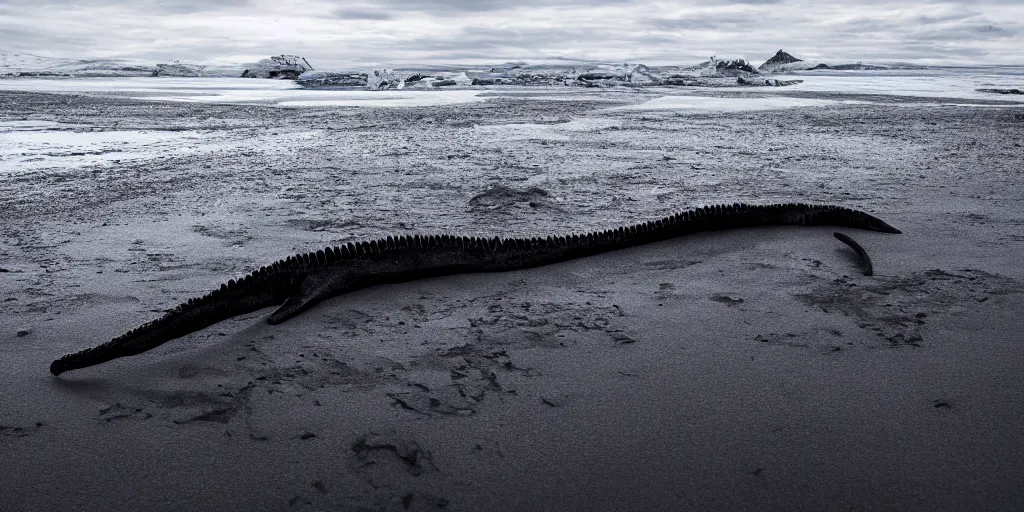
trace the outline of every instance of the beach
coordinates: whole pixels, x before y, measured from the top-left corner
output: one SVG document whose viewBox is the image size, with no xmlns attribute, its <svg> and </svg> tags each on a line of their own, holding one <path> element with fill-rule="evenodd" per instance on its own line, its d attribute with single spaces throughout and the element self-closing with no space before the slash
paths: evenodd
<svg viewBox="0 0 1024 512">
<path fill-rule="evenodd" d="M 0 91 L 0 313 L 0 510 L 1016 510 L 1024 504 L 1024 355 L 1019 334 L 1024 307 L 1024 108 L 1008 100 L 795 91 L 773 96 L 755 91 L 743 108 L 693 108 L 693 95 L 680 99 L 659 90 L 480 92 L 388 106 L 171 101 L 159 90 L 142 95 Z M 775 227 L 703 233 L 524 271 L 452 276 L 374 287 L 333 298 L 278 326 L 265 323 L 271 309 L 233 318 L 142 354 L 54 377 L 46 370 L 51 360 L 109 340 L 223 284 L 291 254 L 395 234 L 453 233 L 477 236 L 543 236 L 609 229 L 696 207 L 740 202 L 836 204 L 869 212 L 903 231 L 900 235 L 831 227 Z M 860 242 L 874 262 L 874 276 L 863 276 L 855 252 L 832 237 L 837 230 Z M 726 103 L 735 92 L 697 93 Z"/>
</svg>

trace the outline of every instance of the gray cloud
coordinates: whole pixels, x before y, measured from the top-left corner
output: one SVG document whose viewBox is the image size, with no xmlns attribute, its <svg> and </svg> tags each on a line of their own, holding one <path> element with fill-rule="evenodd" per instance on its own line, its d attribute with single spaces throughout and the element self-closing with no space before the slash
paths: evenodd
<svg viewBox="0 0 1024 512">
<path fill-rule="evenodd" d="M 552 7 L 618 5 L 628 4 L 632 0 L 519 0 L 515 1 L 503 0 L 381 0 L 375 4 L 393 11 L 417 12 L 435 15 L 446 15 L 485 12 L 518 10 L 523 8 Z"/>
<path fill-rule="evenodd" d="M 1020 38 L 1024 33 L 1024 27 L 1016 24 L 1009 24 L 1003 25 L 986 22 L 979 22 L 960 25 L 950 29 L 938 30 L 930 30 L 918 33 L 914 36 L 919 40 L 942 42 L 969 41 L 984 41 L 1000 39 L 1009 39 Z"/>
<path fill-rule="evenodd" d="M 48 51 L 67 52 L 69 57 L 73 55 L 74 50 L 93 43 L 94 39 L 86 35 L 67 35 L 58 41 L 53 41 L 52 34 L 38 30 L 0 24 L 0 41 L 17 41 L 30 48 L 34 48 L 46 46 Z"/>
<path fill-rule="evenodd" d="M 964 11 L 962 12 L 952 13 L 940 15 L 918 15 L 913 18 L 914 23 L 918 25 L 929 25 L 960 21 L 972 18 L 979 16 L 979 13 Z"/>
<path fill-rule="evenodd" d="M 134 12 L 156 14 L 186 14 L 240 8 L 254 5 L 253 0 L 111 0 L 90 0 L 87 5 L 92 8 L 111 7 L 117 7 Z M 64 8 L 71 6 L 82 6 L 83 2 L 79 0 L 46 0 L 42 1 L 22 0 L 5 0 L 5 3 L 12 7 L 17 6 L 35 8 L 53 7 Z"/>
<path fill-rule="evenodd" d="M 303 54 L 317 67 L 478 61 L 495 62 L 536 58 L 586 59 L 681 64 L 694 63 L 711 55 L 738 56 L 758 63 L 782 48 L 801 58 L 838 62 L 895 60 L 956 63 L 976 61 L 1023 64 L 1019 51 L 1024 41 L 1024 3 L 1019 0 L 978 0 L 968 4 L 946 0 L 837 0 L 825 4 L 808 0 L 563 0 L 366 0 L 354 3 L 335 0 L 291 0 L 285 10 L 266 0 L 41 0 L 0 0 L 0 46 L 10 50 L 70 58 L 116 57 L 147 62 L 168 60 L 249 62 L 277 53 Z"/>
<path fill-rule="evenodd" d="M 386 10 L 363 9 L 357 8 L 339 8 L 331 11 L 331 15 L 339 19 L 354 20 L 388 20 L 394 18 L 393 14 Z"/>
<path fill-rule="evenodd" d="M 920 55 L 924 54 L 935 57 L 944 58 L 956 57 L 974 59 L 980 58 L 988 54 L 983 50 L 975 48 L 959 47 L 954 47 L 928 42 L 907 42 L 889 51 L 892 58 L 912 59 Z"/>
<path fill-rule="evenodd" d="M 723 14 L 717 15 L 713 14 L 697 13 L 678 18 L 647 19 L 643 22 L 653 29 L 668 31 L 693 30 L 719 30 L 726 27 L 737 29 L 752 28 L 762 25 L 764 21 L 748 15 L 736 13 Z"/>
</svg>

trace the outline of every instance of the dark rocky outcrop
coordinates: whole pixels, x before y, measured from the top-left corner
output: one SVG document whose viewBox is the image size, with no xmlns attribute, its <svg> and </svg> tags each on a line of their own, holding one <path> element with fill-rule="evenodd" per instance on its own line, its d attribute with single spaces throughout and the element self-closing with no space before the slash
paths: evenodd
<svg viewBox="0 0 1024 512">
<path fill-rule="evenodd" d="M 303 73 L 295 82 L 305 88 L 354 87 L 365 87 L 367 84 L 367 73 L 353 73 L 316 71 Z"/>
<path fill-rule="evenodd" d="M 857 63 L 847 64 L 831 65 L 831 66 L 823 64 L 819 65 L 818 68 L 829 68 L 835 70 L 886 70 L 890 67 L 875 65 L 865 64 L 858 62 Z"/>
<path fill-rule="evenodd" d="M 541 73 L 522 73 L 517 75 L 509 81 L 509 79 L 499 77 L 496 81 L 500 84 L 523 85 L 525 86 L 534 85 L 554 86 L 559 85 L 566 85 L 574 79 L 574 73 L 569 73 L 556 72 L 551 74 Z"/>
<path fill-rule="evenodd" d="M 1000 94 L 1009 95 L 1024 95 L 1024 90 L 1020 89 L 1012 88 L 980 88 L 976 91 L 981 92 Z"/>
<path fill-rule="evenodd" d="M 427 77 L 418 73 L 415 73 L 404 79 L 404 82 L 406 86 L 412 85 L 422 80 Z"/>
<path fill-rule="evenodd" d="M 772 86 L 777 87 L 795 85 L 803 82 L 804 81 L 799 79 L 789 80 L 782 80 L 770 78 L 763 78 L 759 77 L 751 78 L 737 77 L 737 84 L 743 86 Z"/>
<path fill-rule="evenodd" d="M 695 77 L 682 75 L 671 75 L 661 80 L 661 85 L 678 86 L 698 86 L 705 85 L 705 83 Z"/>
<path fill-rule="evenodd" d="M 715 67 L 719 75 L 728 76 L 738 75 L 741 73 L 758 74 L 759 71 L 743 59 L 730 59 L 726 60 L 717 60 Z"/>
<path fill-rule="evenodd" d="M 735 77 L 740 76 L 755 75 L 759 74 L 759 71 L 742 58 L 728 58 L 722 59 L 712 56 L 708 60 L 694 66 L 682 68 L 683 71 L 691 72 L 691 76 L 698 76 L 708 78 Z"/>
<path fill-rule="evenodd" d="M 607 73 L 581 73 L 577 78 L 577 80 L 582 81 L 612 80 L 618 78 L 616 75 Z"/>
<path fill-rule="evenodd" d="M 23 77 L 70 77 L 74 75 L 66 73 L 61 73 L 45 71 L 20 71 L 14 76 Z"/>
<path fill-rule="evenodd" d="M 758 75 L 761 73 L 751 65 L 751 63 L 741 58 L 720 58 L 713 56 L 707 60 L 681 70 L 688 73 L 692 77 L 710 78 L 737 77 L 743 77 L 751 75 Z"/>
</svg>

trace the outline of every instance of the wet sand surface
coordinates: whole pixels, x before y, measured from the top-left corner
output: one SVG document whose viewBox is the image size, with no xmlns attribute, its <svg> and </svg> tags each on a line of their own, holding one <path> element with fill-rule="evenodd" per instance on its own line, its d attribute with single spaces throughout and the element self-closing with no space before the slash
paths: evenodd
<svg viewBox="0 0 1024 512">
<path fill-rule="evenodd" d="M 0 195 L 0 510 L 361 510 L 1018 509 L 1024 501 L 1024 349 L 1019 342 L 1024 288 L 1024 110 L 1005 106 L 944 106 L 903 99 L 744 112 L 632 109 L 655 96 L 641 92 L 592 93 L 555 99 L 500 94 L 477 103 L 411 108 L 308 108 L 151 102 L 112 97 L 0 93 L 0 125 L 32 151 L 3 153 Z M 904 231 L 897 235 L 843 229 L 869 252 L 876 275 L 863 277 L 855 252 L 832 237 L 833 228 L 772 228 L 701 234 L 522 272 L 455 276 L 372 288 L 334 298 L 278 327 L 263 322 L 270 309 L 234 318 L 142 354 L 54 378 L 46 371 L 50 360 L 115 337 L 176 305 L 289 254 L 387 234 L 547 235 L 637 223 L 690 207 L 731 202 L 805 202 L 839 204 L 871 212 Z"/>
</svg>

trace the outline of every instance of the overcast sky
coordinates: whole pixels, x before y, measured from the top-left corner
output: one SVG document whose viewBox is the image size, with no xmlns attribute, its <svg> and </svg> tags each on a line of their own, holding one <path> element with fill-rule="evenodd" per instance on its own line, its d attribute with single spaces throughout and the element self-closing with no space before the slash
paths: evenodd
<svg viewBox="0 0 1024 512">
<path fill-rule="evenodd" d="M 307 57 L 315 67 L 343 68 L 349 66 L 484 62 L 545 58 L 591 59 L 659 64 L 692 64 L 712 55 L 742 57 L 759 63 L 781 48 L 807 60 L 884 62 L 1024 64 L 1024 0 L 978 0 L 967 2 L 872 0 L 855 2 L 763 0 L 734 1 L 686 0 L 669 2 L 612 0 L 357 0 L 349 2 L 317 0 L 0 0 L 0 49 L 54 57 L 83 58 L 118 58 L 153 63 L 171 60 L 224 64 L 254 61 L 272 54 L 290 53 Z"/>
</svg>

